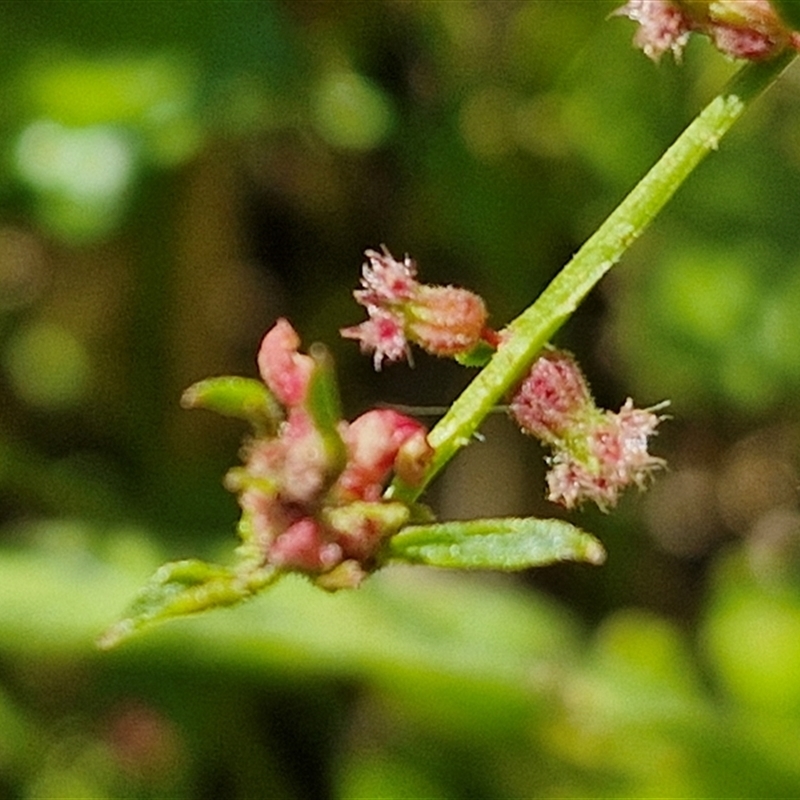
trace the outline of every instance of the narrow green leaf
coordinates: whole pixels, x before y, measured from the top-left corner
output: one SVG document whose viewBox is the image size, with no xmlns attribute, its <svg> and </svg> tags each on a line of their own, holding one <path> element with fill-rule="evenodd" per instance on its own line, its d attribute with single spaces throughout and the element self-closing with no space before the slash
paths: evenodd
<svg viewBox="0 0 800 800">
<path fill-rule="evenodd" d="M 315 367 L 309 384 L 306 402 L 306 406 L 313 420 L 316 429 L 323 438 L 329 459 L 335 465 L 337 474 L 344 467 L 347 457 L 345 445 L 339 433 L 339 424 L 342 418 L 342 414 L 337 382 L 331 356 L 323 345 L 316 343 L 311 346 L 309 353 L 315 361 Z"/>
<path fill-rule="evenodd" d="M 389 541 L 389 557 L 396 560 L 441 567 L 469 569 L 519 570 L 568 560 L 602 564 L 605 559 L 605 550 L 598 540 L 567 522 L 553 519 L 523 518 L 506 518 L 448 522 L 408 526 Z"/>
<path fill-rule="evenodd" d="M 277 578 L 278 574 L 273 570 L 263 570 L 242 575 L 228 568 L 193 559 L 167 563 L 160 567 L 143 587 L 129 608 L 126 616 L 106 630 L 97 641 L 100 649 L 110 649 L 145 626 L 171 618 L 195 613 L 216 607 L 231 605 L 245 599 Z"/>
<path fill-rule="evenodd" d="M 338 424 L 342 417 L 341 406 L 333 363 L 330 354 L 325 346 L 319 343 L 314 343 L 308 351 L 314 360 L 315 366 L 309 385 L 307 403 L 309 411 L 314 419 L 316 425 L 319 429 L 336 431 Z"/>
<path fill-rule="evenodd" d="M 283 410 L 265 384 L 258 380 L 235 376 L 221 376 L 206 379 L 198 382 L 186 389 L 181 398 L 181 405 L 185 408 L 204 408 L 223 415 L 247 420 L 259 431 L 273 435 L 284 415 Z"/>
</svg>

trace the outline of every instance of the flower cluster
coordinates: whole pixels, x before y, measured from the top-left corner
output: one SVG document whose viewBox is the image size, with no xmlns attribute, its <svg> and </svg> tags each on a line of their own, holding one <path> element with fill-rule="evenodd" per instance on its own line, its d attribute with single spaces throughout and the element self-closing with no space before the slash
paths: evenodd
<svg viewBox="0 0 800 800">
<path fill-rule="evenodd" d="M 424 285 L 416 280 L 416 263 L 407 256 L 398 262 L 384 246 L 381 252 L 366 250 L 367 261 L 362 268 L 361 289 L 354 291 L 355 299 L 367 309 L 368 319 L 359 325 L 341 329 L 342 336 L 359 341 L 363 351 L 373 353 L 375 368 L 380 370 L 383 360 L 396 361 L 410 357 L 409 342 L 416 344 L 431 354 L 449 357 L 467 353 L 491 333 L 486 328 L 487 310 L 481 297 L 467 290 L 451 286 Z"/>
<path fill-rule="evenodd" d="M 654 433 L 661 418 L 652 410 L 637 410 L 629 399 L 617 414 L 597 408 L 584 377 L 571 354 L 550 349 L 538 358 L 517 390 L 510 404 L 510 412 L 524 432 L 537 437 L 549 447 L 548 498 L 571 509 L 589 500 L 605 510 L 615 505 L 622 491 L 633 484 L 642 487 L 653 470 L 663 465 L 663 461 L 647 453 L 648 438 Z M 374 352 L 374 368 L 379 369 L 384 359 L 397 360 L 408 355 L 409 340 L 438 355 L 461 357 L 482 342 L 489 352 L 502 344 L 504 335 L 486 327 L 486 308 L 481 298 L 469 291 L 453 287 L 431 286 L 417 282 L 415 262 L 407 256 L 400 263 L 384 247 L 382 253 L 367 249 L 360 289 L 353 294 L 368 311 L 369 320 L 355 327 L 342 329 L 342 335 L 359 341 L 363 350 Z M 347 472 L 338 484 L 347 485 Z"/>
<path fill-rule="evenodd" d="M 651 59 L 658 60 L 665 51 L 671 51 L 676 59 L 680 56 L 692 32 L 700 33 L 708 36 L 717 48 L 731 58 L 757 60 L 772 58 L 788 47 L 798 48 L 800 44 L 798 34 L 787 27 L 768 0 L 692 0 L 629 0 L 616 14 L 626 16 L 640 25 L 633 42 Z"/>
<path fill-rule="evenodd" d="M 631 485 L 642 487 L 653 470 L 664 465 L 663 461 L 648 454 L 647 440 L 654 432 L 661 418 L 651 410 L 636 409 L 629 398 L 617 413 L 599 409 L 595 404 L 584 377 L 573 357 L 564 351 L 548 350 L 539 357 L 516 391 L 510 405 L 510 413 L 524 431 L 535 436 L 550 447 L 548 482 L 550 500 L 572 508 L 588 500 L 605 510 L 615 505 L 622 490 Z"/>
<path fill-rule="evenodd" d="M 393 470 L 410 482 L 418 480 L 431 453 L 422 424 L 392 410 L 370 410 L 349 424 L 339 418 L 323 353 L 300 354 L 300 339 L 288 321 L 281 318 L 263 339 L 257 358 L 260 375 L 283 415 L 271 434 L 254 437 L 245 446 L 242 466 L 230 470 L 226 479 L 227 488 L 237 493 L 243 514 L 240 526 L 244 554 L 259 564 L 270 564 L 282 570 L 305 572 L 327 589 L 357 585 L 369 569 L 383 540 L 409 521 L 410 509 L 403 504 L 381 500 L 385 481 Z"/>
</svg>

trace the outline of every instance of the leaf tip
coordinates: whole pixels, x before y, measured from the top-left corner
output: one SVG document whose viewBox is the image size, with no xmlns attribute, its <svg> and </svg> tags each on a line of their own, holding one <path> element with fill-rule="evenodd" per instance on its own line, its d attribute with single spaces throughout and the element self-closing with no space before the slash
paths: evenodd
<svg viewBox="0 0 800 800">
<path fill-rule="evenodd" d="M 584 554 L 584 560 L 589 563 L 596 566 L 600 566 L 604 564 L 607 558 L 607 552 L 601 543 L 597 539 L 592 539 L 587 545 Z"/>
<path fill-rule="evenodd" d="M 133 619 L 127 618 L 113 624 L 108 628 L 95 640 L 95 644 L 98 649 L 105 651 L 111 650 L 120 644 L 124 640 L 128 638 L 134 633 L 136 626 Z"/>
</svg>

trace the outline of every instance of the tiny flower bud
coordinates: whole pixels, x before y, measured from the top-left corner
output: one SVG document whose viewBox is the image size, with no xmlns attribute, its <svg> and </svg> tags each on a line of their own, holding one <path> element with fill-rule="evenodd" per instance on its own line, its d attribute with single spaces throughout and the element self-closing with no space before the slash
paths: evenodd
<svg viewBox="0 0 800 800">
<path fill-rule="evenodd" d="M 304 517 L 289 527 L 286 531 L 279 535 L 269 549 L 269 561 L 276 566 L 286 568 L 312 572 L 327 572 L 342 560 L 342 551 L 338 544 L 325 541 L 320 525 L 312 517 Z"/>
<path fill-rule="evenodd" d="M 334 488 L 346 499 L 378 500 L 383 490 L 383 484 L 392 468 L 399 450 L 407 441 L 421 432 L 424 437 L 424 427 L 413 419 L 390 409 L 377 409 L 366 412 L 347 426 L 342 435 L 348 451 L 348 461 Z"/>
<path fill-rule="evenodd" d="M 401 446 L 394 461 L 394 471 L 399 478 L 409 485 L 415 487 L 420 485 L 434 452 L 428 441 L 425 431 L 421 429 L 411 435 Z"/>
<path fill-rule="evenodd" d="M 432 286 L 422 285 L 406 307 L 406 327 L 409 339 L 431 354 L 439 356 L 454 356 L 471 350 L 481 339 L 487 317 L 487 311 L 483 300 L 477 295 L 465 289 L 449 286 Z"/>
<path fill-rule="evenodd" d="M 309 356 L 297 352 L 301 341 L 289 322 L 281 317 L 263 338 L 257 358 L 258 367 L 262 378 L 279 402 L 285 406 L 298 406 L 304 401 L 314 367 L 314 360 Z"/>
<path fill-rule="evenodd" d="M 538 358 L 515 394 L 510 405 L 510 412 L 523 430 L 552 445 L 565 436 L 569 428 L 575 424 L 576 418 L 594 405 L 587 383 L 573 356 L 565 351 L 547 350 Z"/>
<path fill-rule="evenodd" d="M 538 358 L 511 401 L 510 412 L 524 432 L 534 435 L 551 448 L 552 454 L 547 460 L 550 468 L 547 477 L 550 500 L 571 509 L 589 500 L 605 510 L 615 505 L 621 492 L 630 485 L 642 487 L 653 470 L 664 465 L 662 461 L 647 452 L 647 440 L 655 431 L 660 419 L 653 411 L 636 409 L 629 398 L 617 414 L 597 408 L 582 374 L 573 357 L 564 351 L 546 351 Z"/>
<path fill-rule="evenodd" d="M 354 296 L 367 311 L 369 319 L 361 324 L 341 329 L 341 336 L 359 341 L 362 351 L 374 353 L 374 367 L 380 370 L 383 360 L 396 361 L 409 356 L 409 340 L 434 355 L 453 357 L 469 352 L 482 340 L 491 338 L 491 332 L 486 329 L 487 312 L 484 302 L 478 295 L 461 288 L 421 284 L 416 279 L 416 265 L 407 255 L 402 263 L 395 260 L 387 249 L 381 254 L 371 250 L 366 251 L 369 262 L 364 264 L 361 282 L 363 288 L 354 292 Z"/>
<path fill-rule="evenodd" d="M 356 501 L 341 506 L 325 509 L 323 516 L 325 522 L 343 553 L 345 558 L 355 558 L 363 564 L 369 562 L 375 555 L 382 541 L 397 532 L 409 520 L 409 510 L 404 504 L 397 502 L 364 502 Z"/>
</svg>

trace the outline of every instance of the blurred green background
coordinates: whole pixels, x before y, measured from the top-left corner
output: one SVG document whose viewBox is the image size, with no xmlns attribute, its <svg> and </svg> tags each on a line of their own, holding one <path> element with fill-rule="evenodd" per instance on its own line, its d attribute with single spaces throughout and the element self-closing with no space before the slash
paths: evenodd
<svg viewBox="0 0 800 800">
<path fill-rule="evenodd" d="M 497 328 L 523 309 L 736 68 L 701 41 L 692 41 L 681 64 L 650 62 L 630 46 L 634 25 L 608 16 L 616 3 L 500 0 L 376 0 L 369 2 L 3 0 L 0 17 L 0 798 L 257 798 L 800 797 L 800 566 L 798 494 L 800 355 L 800 72 L 791 69 L 753 108 L 562 331 L 556 341 L 578 353 L 600 402 L 617 409 L 630 393 L 641 407 L 669 398 L 671 416 L 652 447 L 671 464 L 648 493 L 630 495 L 608 517 L 588 510 L 569 517 L 605 540 L 610 556 L 604 568 L 564 565 L 518 576 L 450 574 L 422 568 L 389 568 L 356 592 L 330 596 L 292 578 L 249 605 L 163 626 L 108 654 L 92 644 L 162 560 L 193 556 L 225 559 L 235 545 L 236 505 L 219 481 L 236 456 L 242 425 L 177 405 L 183 387 L 211 374 L 253 374 L 258 339 L 279 315 L 288 315 L 306 341 L 325 340 L 336 356 L 347 417 L 379 401 L 445 406 L 471 377 L 468 370 L 423 356 L 379 372 L 336 332 L 363 316 L 352 300 L 364 249 L 382 244 L 418 259 L 423 280 L 464 285 L 485 295 Z M 427 496 L 442 518 L 561 513 L 544 501 L 542 452 L 497 414 Z"/>
</svg>

